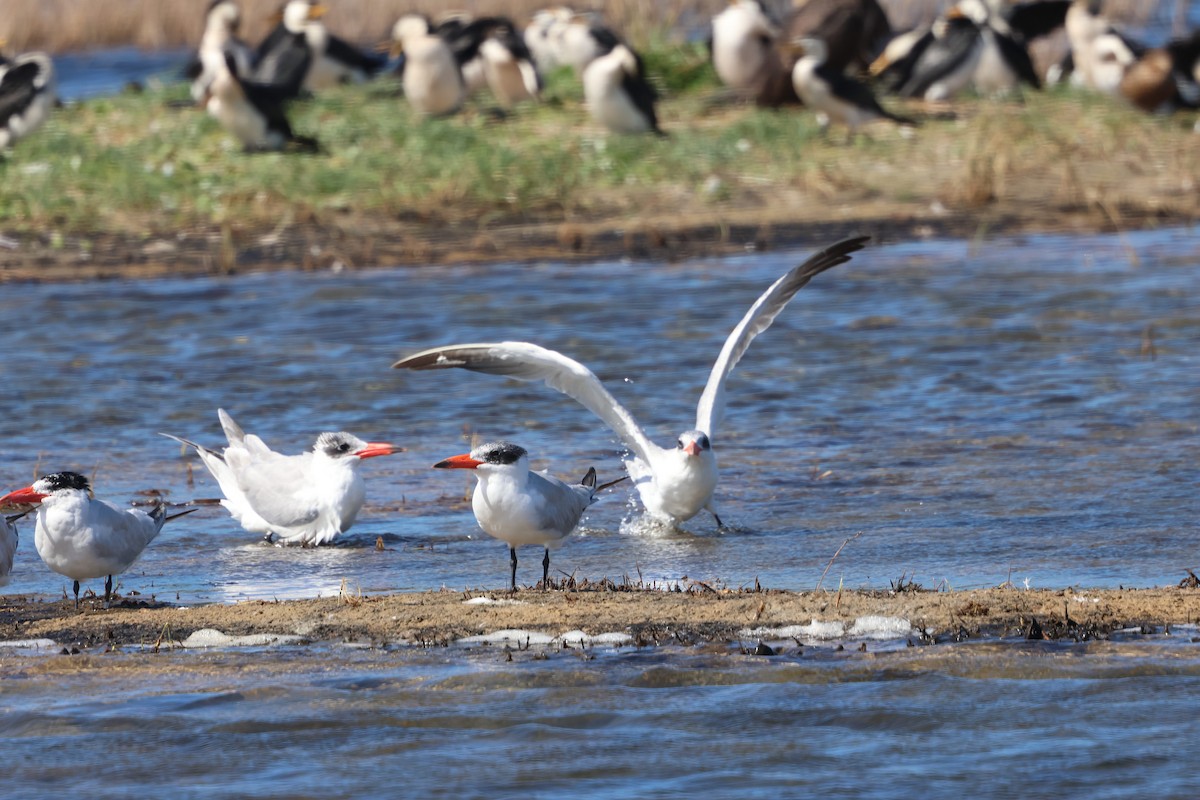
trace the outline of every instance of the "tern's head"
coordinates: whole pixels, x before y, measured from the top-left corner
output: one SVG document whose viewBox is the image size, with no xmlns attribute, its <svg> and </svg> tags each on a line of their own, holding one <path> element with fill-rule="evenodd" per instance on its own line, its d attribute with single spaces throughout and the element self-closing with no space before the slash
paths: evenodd
<svg viewBox="0 0 1200 800">
<path fill-rule="evenodd" d="M 444 469 L 469 469 L 484 472 L 497 471 L 507 469 L 528 470 L 528 454 L 525 449 L 513 443 L 505 441 L 497 441 L 478 446 L 469 453 L 448 458 L 435 464 L 433 468 Z"/>
<path fill-rule="evenodd" d="M 59 472 L 43 476 L 29 486 L 0 497 L 0 506 L 31 504 L 38 504 L 48 497 L 81 492 L 86 495 L 91 496 L 91 488 L 87 478 L 79 473 L 71 472 Z"/>
<path fill-rule="evenodd" d="M 708 435 L 701 431 L 697 430 L 691 430 L 680 435 L 677 441 L 676 449 L 680 450 L 688 456 L 693 457 L 699 456 L 703 453 L 707 452 L 711 452 L 712 447 Z"/>
<path fill-rule="evenodd" d="M 357 460 L 403 452 L 404 448 L 387 443 L 379 442 L 366 442 L 347 432 L 325 432 L 320 435 L 313 446 L 314 452 L 334 460 Z"/>
</svg>

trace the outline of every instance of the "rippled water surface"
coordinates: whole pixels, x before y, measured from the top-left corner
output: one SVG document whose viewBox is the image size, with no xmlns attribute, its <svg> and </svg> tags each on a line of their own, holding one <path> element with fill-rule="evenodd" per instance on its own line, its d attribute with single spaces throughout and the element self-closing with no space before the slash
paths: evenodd
<svg viewBox="0 0 1200 800">
<path fill-rule="evenodd" d="M 64 671 L 36 665 L 0 676 L 0 733 L 5 739 L 5 794 L 16 798 L 50 791 L 90 797 L 633 797 L 964 797 L 1195 797 L 1195 697 L 1200 690 L 1198 646 L 1185 635 L 1143 643 L 959 645 L 864 654 L 821 651 L 767 658 L 660 650 L 553 652 L 543 661 L 519 651 L 510 663 L 499 652 L 350 650 L 94 657 Z M 162 672 L 158 680 L 136 680 L 126 667 L 149 660 Z"/>
<path fill-rule="evenodd" d="M 91 656 L 67 670 L 59 657 L 6 654 L 0 674 L 0 734 L 6 738 L 6 789 L 21 797 L 69 787 L 92 796 L 171 796 L 337 797 L 400 794 L 446 797 L 537 796 L 921 796 L 1098 797 L 1194 795 L 1200 652 L 1194 627 L 1170 635 L 1077 645 L 991 643 L 908 649 L 903 641 L 873 642 L 868 653 L 821 643 L 771 659 L 673 649 L 550 651 L 547 660 L 485 648 L 358 650 L 329 645 L 230 652 Z M 1189 229 L 1111 237 L 1032 237 L 977 244 L 940 241 L 871 248 L 811 283 L 752 347 L 731 380 L 729 413 L 716 441 L 723 472 L 719 510 L 738 531 L 722 534 L 703 516 L 673 534 L 640 530 L 624 487 L 592 508 L 584 528 L 555 553 L 552 568 L 573 574 L 810 589 L 847 537 L 825 583 L 879 587 L 904 574 L 927 586 L 1143 586 L 1176 583 L 1200 553 L 1196 455 L 1200 437 L 1200 309 L 1196 296 L 1200 242 Z M 762 289 L 810 250 L 676 264 L 516 265 L 73 285 L 6 285 L 0 293 L 0 487 L 7 491 L 52 468 L 88 472 L 100 496 L 125 503 L 154 488 L 176 501 L 217 496 L 215 482 L 161 430 L 217 445 L 219 405 L 278 448 L 297 453 L 325 428 L 401 443 L 409 452 L 364 463 L 370 498 L 358 525 L 334 547 L 311 551 L 260 545 L 215 505 L 169 525 L 120 584 L 174 602 L 330 595 L 345 581 L 365 592 L 502 586 L 508 576 L 505 547 L 478 532 L 463 499 L 471 478 L 428 467 L 467 448 L 465 432 L 517 440 L 557 475 L 620 474 L 619 448 L 607 430 L 574 402 L 546 388 L 467 373 L 394 373 L 394 358 L 437 343 L 523 338 L 567 352 L 591 366 L 660 442 L 691 426 L 695 402 L 725 336 Z M 9 592 L 60 596 L 68 584 L 38 561 L 27 524 Z M 533 583 L 540 553 L 524 551 L 519 580 Z"/>
<path fill-rule="evenodd" d="M 885 586 L 903 573 L 928 586 L 970 587 L 1028 580 L 1032 586 L 1158 585 L 1178 581 L 1200 552 L 1196 459 L 1200 430 L 1200 319 L 1196 298 L 1198 240 L 1189 230 L 1114 238 L 1033 238 L 982 245 L 936 242 L 872 248 L 812 282 L 754 344 L 730 381 L 730 408 L 715 441 L 723 473 L 717 497 L 723 518 L 740 532 L 721 536 L 707 514 L 690 521 L 685 533 L 642 535 L 629 526 L 631 491 L 622 486 L 591 508 L 584 530 L 554 554 L 554 569 L 589 577 L 696 578 L 733 585 L 811 588 L 842 541 L 862 531 L 837 559 L 828 578 L 852 586 Z M 807 253 L 803 251 L 669 265 L 621 264 L 435 268 L 334 275 L 289 273 L 207 280 L 6 286 L 1 296 L 0 486 L 18 488 L 39 472 L 70 468 L 92 475 L 97 495 L 124 503 L 153 488 L 177 501 L 218 496 L 217 486 L 195 459 L 156 431 L 219 445 L 218 405 L 279 449 L 299 453 L 327 428 L 405 444 L 408 453 L 364 462 L 369 505 L 339 546 L 314 551 L 263 546 L 214 505 L 169 525 L 122 581 L 123 587 L 183 601 L 328 595 L 345 580 L 367 592 L 502 585 L 507 568 L 504 546 L 480 534 L 462 499 L 473 484 L 468 474 L 430 470 L 432 462 L 468 449 L 464 432 L 519 441 L 552 473 L 578 477 L 593 464 L 604 480 L 620 475 L 619 447 L 607 429 L 578 404 L 550 389 L 465 372 L 401 373 L 388 368 L 396 357 L 438 343 L 524 339 L 567 352 L 590 366 L 660 442 L 691 426 L 696 401 L 723 338 L 766 285 Z M 60 594 L 67 582 L 42 567 L 26 535 L 9 591 Z M 519 578 L 532 584 L 540 553 L 525 551 Z"/>
</svg>

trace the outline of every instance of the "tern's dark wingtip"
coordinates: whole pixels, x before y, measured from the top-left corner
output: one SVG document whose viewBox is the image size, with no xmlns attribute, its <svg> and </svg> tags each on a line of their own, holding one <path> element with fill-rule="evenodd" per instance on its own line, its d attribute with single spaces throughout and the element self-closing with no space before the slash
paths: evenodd
<svg viewBox="0 0 1200 800">
<path fill-rule="evenodd" d="M 419 353 L 395 361 L 391 366 L 392 369 L 411 369 L 415 370 L 428 369 L 437 362 L 437 357 Z"/>
</svg>

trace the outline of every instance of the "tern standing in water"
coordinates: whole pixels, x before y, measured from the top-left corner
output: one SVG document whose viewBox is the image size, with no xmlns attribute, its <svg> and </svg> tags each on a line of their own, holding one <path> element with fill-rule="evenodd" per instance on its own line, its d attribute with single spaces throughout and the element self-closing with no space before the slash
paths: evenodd
<svg viewBox="0 0 1200 800">
<path fill-rule="evenodd" d="M 165 506 L 159 504 L 149 514 L 139 509 L 123 509 L 110 502 L 94 499 L 87 478 L 75 472 L 61 472 L 43 476 L 31 485 L 0 497 L 0 506 L 15 504 L 36 504 L 35 546 L 40 556 L 50 569 L 72 579 L 76 608 L 79 604 L 80 581 L 105 577 L 105 607 L 109 605 L 112 589 L 112 576 L 126 571 L 161 530 L 165 522 L 196 510 L 192 509 L 172 516 L 167 515 Z"/>
<path fill-rule="evenodd" d="M 403 452 L 404 448 L 381 442 L 365 442 L 346 432 L 327 432 L 320 435 L 309 452 L 290 456 L 272 451 L 259 436 L 246 433 L 222 408 L 218 414 L 229 445 L 220 453 L 188 440 L 168 434 L 161 434 L 195 449 L 208 470 L 217 480 L 225 497 L 221 503 L 247 531 L 263 534 L 268 541 L 277 534 L 285 544 L 315 546 L 330 542 L 352 526 L 365 500 L 365 484 L 357 470 L 363 459 Z"/>
<path fill-rule="evenodd" d="M 591 467 L 579 484 L 568 484 L 554 477 L 533 472 L 529 468 L 527 450 L 513 443 L 502 441 L 480 445 L 469 453 L 451 457 L 433 465 L 439 469 L 468 469 L 474 472 L 477 482 L 472 498 L 472 508 L 480 529 L 509 545 L 511 561 L 511 590 L 516 591 L 517 545 L 539 545 L 544 548 L 542 588 L 548 588 L 549 550 L 558 547 L 577 526 L 584 512 L 595 500 L 595 492 L 613 484 L 596 485 L 596 471 Z"/>
</svg>

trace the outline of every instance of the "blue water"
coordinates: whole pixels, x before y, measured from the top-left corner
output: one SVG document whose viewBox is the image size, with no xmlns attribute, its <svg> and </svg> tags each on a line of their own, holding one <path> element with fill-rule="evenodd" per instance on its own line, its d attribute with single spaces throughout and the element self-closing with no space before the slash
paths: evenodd
<svg viewBox="0 0 1200 800">
<path fill-rule="evenodd" d="M 59 95 L 65 101 L 85 100 L 97 96 L 114 94 L 121 91 L 131 84 L 145 85 L 148 81 L 157 80 L 166 83 L 182 80 L 183 69 L 192 55 L 192 50 L 185 48 L 156 51 L 144 51 L 130 47 L 85 52 L 57 54 L 54 58 Z"/>
<path fill-rule="evenodd" d="M 551 652 L 547 658 L 457 649 L 365 651 L 333 647 L 244 653 L 131 655 L 10 659 L 0 680 L 0 734 L 5 740 L 5 796 L 26 797 L 53 791 L 101 798 L 137 796 L 193 798 L 402 797 L 793 797 L 812 796 L 1053 798 L 1194 797 L 1195 723 L 1200 687 L 1200 647 L 1185 634 L 1139 642 L 979 644 L 906 649 L 875 654 L 820 652 L 771 658 L 697 653 L 673 648 L 591 652 L 587 661 L 576 651 Z"/>
<path fill-rule="evenodd" d="M 1172 631 L 1080 644 L 1000 641 L 908 647 L 905 640 L 785 643 L 776 658 L 680 647 L 515 650 L 473 645 L 364 649 L 328 642 L 267 648 L 51 655 L 0 647 L 0 727 L 6 767 L 1 795 L 81 794 L 91 797 L 591 797 L 792 796 L 1187 797 L 1194 795 L 1200 656 L 1200 628 L 1181 624 Z M 1200 240 L 1184 229 L 1115 236 L 1034 236 L 979 243 L 933 241 L 874 247 L 811 283 L 753 345 L 731 380 L 728 418 L 715 443 L 722 463 L 721 514 L 740 530 L 724 535 L 702 517 L 674 536 L 639 533 L 627 490 L 604 499 L 554 557 L 553 569 L 594 579 L 607 575 L 810 589 L 846 538 L 825 585 L 880 587 L 903 574 L 929 587 L 1175 584 L 1200 550 L 1195 452 L 1200 439 L 1200 307 L 1195 300 Z M 516 439 L 559 475 L 578 475 L 591 463 L 607 478 L 621 470 L 613 437 L 574 402 L 548 389 L 465 373 L 399 374 L 388 369 L 395 357 L 435 343 L 526 337 L 587 362 L 660 440 L 688 427 L 709 366 L 728 331 L 761 290 L 811 249 L 673 264 L 513 265 L 70 285 L 6 285 L 0 299 L 0 487 L 17 488 L 41 471 L 72 467 L 93 475 L 98 495 L 125 503 L 154 488 L 176 501 L 216 495 L 215 483 L 160 430 L 218 443 L 218 404 L 281 449 L 299 452 L 325 427 L 406 444 L 410 452 L 364 464 L 370 501 L 359 523 L 337 547 L 307 550 L 262 546 L 214 506 L 168 525 L 119 587 L 179 603 L 334 594 L 343 580 L 365 592 L 502 586 L 508 577 L 505 548 L 479 533 L 462 498 L 471 483 L 428 466 L 468 447 L 463 430 Z M 39 564 L 27 524 L 10 592 L 60 597 L 67 583 Z M 537 554 L 525 553 L 519 580 L 536 581 Z"/>
<path fill-rule="evenodd" d="M 718 509 L 740 533 L 722 536 L 706 514 L 675 535 L 637 535 L 632 492 L 624 485 L 591 508 L 583 529 L 554 554 L 553 569 L 582 577 L 692 578 L 726 584 L 811 589 L 840 543 L 855 535 L 826 578 L 851 587 L 880 587 L 904 574 L 928 587 L 965 588 L 1029 581 L 1030 587 L 1156 585 L 1178 582 L 1200 551 L 1196 456 L 1200 433 L 1200 315 L 1196 314 L 1197 238 L 1187 229 L 1112 237 L 1030 237 L 981 245 L 944 241 L 873 247 L 811 283 L 753 345 L 730 381 L 729 409 L 715 444 L 722 470 Z M 122 581 L 123 587 L 181 602 L 328 595 L 345 580 L 367 592 L 500 586 L 508 573 L 505 546 L 479 533 L 464 499 L 472 477 L 429 469 L 434 462 L 470 448 L 464 434 L 515 440 L 555 474 L 575 478 L 594 465 L 604 480 L 620 475 L 619 445 L 605 427 L 570 399 L 544 387 L 457 371 L 404 374 L 388 369 L 394 358 L 434 344 L 523 338 L 570 354 L 592 368 L 659 442 L 691 427 L 695 404 L 722 340 L 761 291 L 808 250 L 670 265 L 624 263 L 384 270 L 353 274 L 281 274 L 176 281 L 6 286 L 0 297 L 0 487 L 19 488 L 37 473 L 71 468 L 92 476 L 97 496 L 125 503 L 156 489 L 175 502 L 220 496 L 201 464 L 157 431 L 220 445 L 219 406 L 285 453 L 305 450 L 320 431 L 346 429 L 366 439 L 395 441 L 409 452 L 364 463 L 369 505 L 339 546 L 315 551 L 262 546 L 215 505 L 169 525 Z M 59 596 L 68 582 L 41 566 L 27 535 L 8 591 Z M 540 554 L 525 551 L 519 580 L 533 584 Z"/>
</svg>

